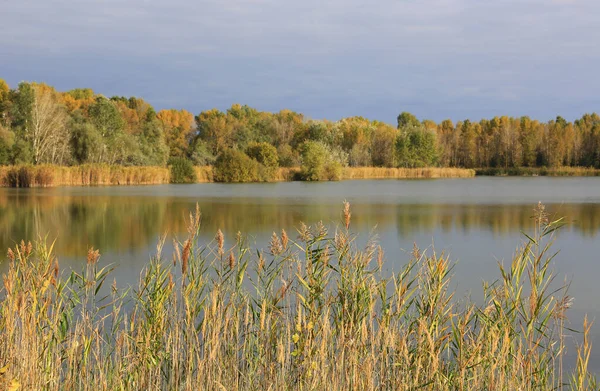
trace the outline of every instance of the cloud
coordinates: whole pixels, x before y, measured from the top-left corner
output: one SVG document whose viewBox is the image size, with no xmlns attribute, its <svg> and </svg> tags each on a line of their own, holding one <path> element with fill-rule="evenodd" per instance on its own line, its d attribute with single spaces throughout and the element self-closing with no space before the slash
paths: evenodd
<svg viewBox="0 0 600 391">
<path fill-rule="evenodd" d="M 23 0 L 3 3 L 3 22 L 0 26 L 0 74 L 13 84 L 24 79 L 44 79 L 64 89 L 88 84 L 104 94 L 142 95 L 158 106 L 183 106 L 196 112 L 215 106 L 223 108 L 234 102 L 246 103 L 264 109 L 277 110 L 286 106 L 312 116 L 332 118 L 357 114 L 392 122 L 399 110 L 408 105 L 418 116 L 436 119 L 470 117 L 536 112 L 546 118 L 555 116 L 559 99 L 568 96 L 571 104 L 563 105 L 572 117 L 591 110 L 600 81 L 595 75 L 600 59 L 596 49 L 600 31 L 594 17 L 600 13 L 600 3 L 593 0 L 564 1 L 472 0 L 381 0 L 375 3 L 356 0 L 226 0 L 120 1 Z"/>
</svg>

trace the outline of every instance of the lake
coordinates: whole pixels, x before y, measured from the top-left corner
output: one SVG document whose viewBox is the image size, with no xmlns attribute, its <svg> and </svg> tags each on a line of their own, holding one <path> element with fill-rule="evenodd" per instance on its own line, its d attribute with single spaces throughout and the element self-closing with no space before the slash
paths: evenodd
<svg viewBox="0 0 600 391">
<path fill-rule="evenodd" d="M 342 201 L 349 200 L 352 210 L 351 231 L 359 234 L 364 244 L 370 233 L 376 234 L 386 253 L 389 272 L 397 270 L 409 259 L 414 242 L 423 249 L 434 246 L 437 252 L 443 251 L 456 261 L 452 286 L 462 297 L 469 295 L 476 300 L 481 296 L 483 280 L 492 281 L 499 278 L 498 262 L 509 262 L 525 233 L 533 230 L 533 209 L 540 200 L 552 216 L 565 218 L 567 224 L 558 234 L 554 249 L 560 251 L 553 264 L 560 280 L 571 281 L 570 293 L 575 299 L 569 313 L 575 328 L 579 328 L 585 313 L 593 319 L 600 315 L 600 285 L 598 281 L 600 266 L 598 234 L 600 230 L 600 178 L 498 178 L 478 177 L 473 179 L 399 180 L 368 180 L 318 183 L 296 182 L 265 184 L 209 184 L 120 187 L 73 187 L 18 189 L 0 188 L 0 246 L 5 250 L 21 239 L 33 240 L 40 236 L 56 241 L 56 251 L 62 267 L 84 267 L 88 247 L 99 248 L 102 254 L 101 263 L 118 263 L 116 278 L 119 285 L 136 284 L 161 234 L 184 237 L 189 213 L 198 204 L 202 213 L 202 238 L 210 242 L 219 228 L 224 231 L 227 243 L 232 244 L 238 231 L 248 235 L 255 248 L 266 248 L 273 231 L 286 230 L 293 239 L 299 223 L 313 224 L 321 220 L 332 228 L 340 222 Z M 600 369 L 600 343 L 589 363 L 594 370 Z M 593 327 L 594 341 L 600 338 L 600 324 Z M 3 272 L 6 268 L 5 261 L 1 266 Z"/>
</svg>

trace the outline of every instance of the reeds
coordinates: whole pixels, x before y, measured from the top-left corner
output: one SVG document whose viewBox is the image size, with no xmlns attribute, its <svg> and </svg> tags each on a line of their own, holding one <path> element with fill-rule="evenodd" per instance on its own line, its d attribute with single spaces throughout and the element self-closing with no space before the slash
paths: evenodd
<svg viewBox="0 0 600 391">
<path fill-rule="evenodd" d="M 441 178 L 469 178 L 475 176 L 475 171 L 470 169 L 433 167 L 417 168 L 398 168 L 376 167 L 344 167 L 342 175 L 342 179 L 418 179 Z"/>
<path fill-rule="evenodd" d="M 387 273 L 382 250 L 373 239 L 360 249 L 352 228 L 350 204 L 343 204 L 341 225 L 331 233 L 321 222 L 311 227 L 300 225 L 296 241 L 285 232 L 274 233 L 267 250 L 251 250 L 241 235 L 230 246 L 219 229 L 212 243 L 198 243 L 199 211 L 191 216 L 187 236 L 174 242 L 175 256 L 163 259 L 161 239 L 156 255 L 142 273 L 137 287 L 123 290 L 109 285 L 111 266 L 103 266 L 99 252 L 91 249 L 83 271 L 60 271 L 51 246 L 23 243 L 8 251 L 9 266 L 0 293 L 0 381 L 4 387 L 19 385 L 22 389 L 135 390 L 461 390 L 597 390 L 595 379 L 587 369 L 590 354 L 589 323 L 585 325 L 574 372 L 562 376 L 566 316 L 570 302 L 565 287 L 556 287 L 550 267 L 552 238 L 561 221 L 549 221 L 541 205 L 536 210 L 536 229 L 529 235 L 509 265 L 501 265 L 498 282 L 484 285 L 485 300 L 481 305 L 457 300 L 449 287 L 453 263 L 445 256 L 415 248 L 411 257 L 396 274 Z"/>
<path fill-rule="evenodd" d="M 600 176 L 600 169 L 589 167 L 570 167 L 567 166 L 563 167 L 548 168 L 544 167 L 537 168 L 533 167 L 496 168 L 482 168 L 476 169 L 476 174 L 483 176 L 545 176 L 566 177 L 571 176 L 575 177 L 596 176 Z"/>
<path fill-rule="evenodd" d="M 169 183 L 169 169 L 160 167 L 136 167 L 114 166 L 99 164 L 87 164 L 73 167 L 46 165 L 0 166 L 0 185 L 10 187 L 37 187 L 70 186 L 113 185 L 127 185 L 160 184 Z"/>
</svg>

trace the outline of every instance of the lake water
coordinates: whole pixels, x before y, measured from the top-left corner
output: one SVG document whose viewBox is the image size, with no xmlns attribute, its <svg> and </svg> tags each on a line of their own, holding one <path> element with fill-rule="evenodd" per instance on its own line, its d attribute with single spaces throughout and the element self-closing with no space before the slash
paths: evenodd
<svg viewBox="0 0 600 391">
<path fill-rule="evenodd" d="M 198 204 L 202 213 L 202 236 L 209 242 L 218 229 L 222 229 L 230 245 L 238 231 L 249 235 L 256 248 L 266 248 L 272 232 L 286 229 L 291 237 L 300 223 L 313 224 L 321 220 L 333 228 L 340 220 L 342 202 L 347 199 L 352 205 L 352 228 L 365 242 L 370 232 L 376 232 L 385 251 L 389 270 L 396 270 L 408 260 L 414 242 L 423 249 L 435 245 L 436 251 L 443 251 L 456 261 L 452 285 L 461 295 L 481 296 L 483 280 L 492 281 L 499 278 L 498 262 L 508 262 L 523 238 L 522 232 L 533 231 L 533 210 L 539 200 L 544 203 L 551 215 L 565 218 L 567 225 L 558 234 L 554 249 L 560 251 L 553 264 L 559 278 L 571 281 L 570 296 L 576 298 L 569 313 L 577 329 L 585 313 L 593 319 L 600 316 L 600 241 L 600 178 L 478 178 L 471 179 L 403 180 L 369 180 L 317 183 L 298 182 L 267 184 L 209 184 L 120 187 L 68 187 L 41 189 L 0 189 L 0 246 L 4 251 L 20 239 L 33 240 L 41 235 L 57 241 L 56 250 L 62 267 L 82 268 L 89 247 L 101 249 L 103 263 L 119 264 L 116 275 L 118 284 L 135 284 L 162 234 L 184 237 L 188 213 Z M 600 367 L 600 344 L 597 343 L 590 365 L 597 371 Z M 600 323 L 593 327 L 593 340 L 600 341 Z"/>
</svg>

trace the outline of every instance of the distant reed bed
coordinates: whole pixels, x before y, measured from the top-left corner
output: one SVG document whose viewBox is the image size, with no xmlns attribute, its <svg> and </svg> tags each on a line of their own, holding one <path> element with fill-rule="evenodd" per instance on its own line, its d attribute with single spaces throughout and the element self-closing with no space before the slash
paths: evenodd
<svg viewBox="0 0 600 391">
<path fill-rule="evenodd" d="M 470 178 L 475 176 L 475 171 L 471 169 L 451 168 L 438 168 L 434 167 L 424 168 L 397 168 L 375 167 L 345 167 L 342 171 L 341 180 L 360 179 L 405 179 L 450 178 Z M 301 180 L 302 169 L 299 167 L 279 167 L 275 172 L 273 179 L 274 182 L 280 182 Z M 198 183 L 214 182 L 213 167 L 209 166 L 196 166 L 195 169 Z"/>
<path fill-rule="evenodd" d="M 385 252 L 373 239 L 360 248 L 353 232 L 350 204 L 344 203 L 339 226 L 331 232 L 321 223 L 311 226 L 301 225 L 293 236 L 284 231 L 274 234 L 264 250 L 252 249 L 240 233 L 234 243 L 226 243 L 220 229 L 210 243 L 199 243 L 200 211 L 190 214 L 187 236 L 173 241 L 173 254 L 163 254 L 164 239 L 158 243 L 156 254 L 142 273 L 138 284 L 130 290 L 111 285 L 113 267 L 102 262 L 98 250 L 90 249 L 82 271 L 61 270 L 52 245 L 21 243 L 8 251 L 8 266 L 0 292 L 0 386 L 13 390 L 384 390 L 598 390 L 596 379 L 588 370 L 591 345 L 589 336 L 590 324 L 586 319 L 573 371 L 564 369 L 567 316 L 571 302 L 566 287 L 556 286 L 551 268 L 553 234 L 562 222 L 550 221 L 542 205 L 536 207 L 535 227 L 508 264 L 499 266 L 499 281 L 484 285 L 484 300 L 479 304 L 456 299 L 451 288 L 452 263 L 446 256 L 416 248 L 396 274 L 387 273 Z"/>
<path fill-rule="evenodd" d="M 398 168 L 376 167 L 347 167 L 343 169 L 342 179 L 395 179 L 440 178 L 470 178 L 475 176 L 475 171 L 470 169 L 429 167 L 423 168 Z"/>
<path fill-rule="evenodd" d="M 596 176 L 600 176 L 600 170 L 592 167 L 565 167 L 549 168 L 541 167 L 543 168 L 527 167 L 518 167 L 514 168 L 484 168 L 476 169 L 476 175 L 487 176 L 545 176 L 566 177 L 571 176 L 575 177 Z"/>
<path fill-rule="evenodd" d="M 169 183 L 170 175 L 168 168 L 156 167 L 136 167 L 114 166 L 99 164 L 88 164 L 76 166 L 64 166 L 44 165 L 0 166 L 0 185 L 8 187 L 38 187 L 71 186 L 110 185 L 127 185 L 160 184 Z"/>
</svg>

